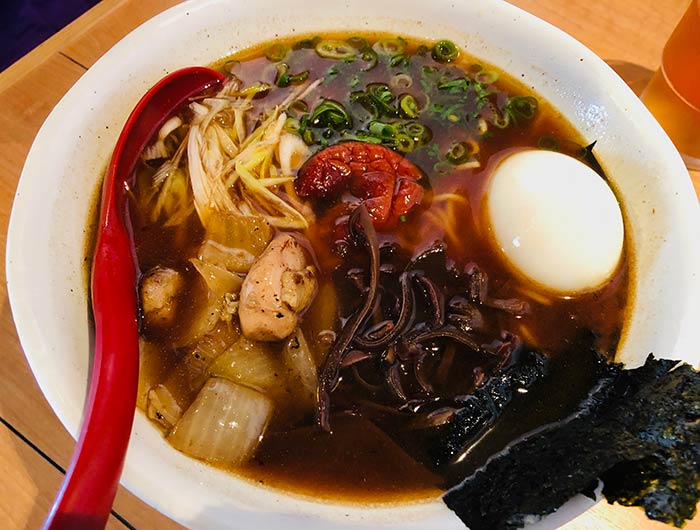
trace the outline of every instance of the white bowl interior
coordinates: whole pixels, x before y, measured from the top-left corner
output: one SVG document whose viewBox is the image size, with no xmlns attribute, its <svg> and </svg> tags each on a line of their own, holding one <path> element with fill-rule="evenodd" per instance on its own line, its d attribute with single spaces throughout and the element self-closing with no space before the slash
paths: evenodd
<svg viewBox="0 0 700 530">
<path fill-rule="evenodd" d="M 207 63 L 274 36 L 349 29 L 385 31 L 427 39 L 450 38 L 462 48 L 520 78 L 557 107 L 589 141 L 598 140 L 596 151 L 623 204 L 634 262 L 631 314 L 618 357 L 630 365 L 642 363 L 649 352 L 697 363 L 700 352 L 692 345 L 693 325 L 700 317 L 700 281 L 696 273 L 700 259 L 700 217 L 697 200 L 681 160 L 664 134 L 635 96 L 600 59 L 562 32 L 501 1 L 436 2 L 351 0 L 316 4 L 311 15 L 304 0 L 240 2 L 221 0 L 192 1 L 176 6 L 135 30 L 98 61 L 63 98 L 41 129 L 27 159 L 16 195 L 8 238 L 7 271 L 12 310 L 26 356 L 46 398 L 68 430 L 77 436 L 86 392 L 90 358 L 87 277 L 84 248 L 91 209 L 105 167 L 125 118 L 143 93 L 162 76 L 182 66 Z M 297 528 L 326 530 L 347 525 L 357 528 L 396 526 L 426 530 L 464 527 L 437 499 L 413 504 L 374 507 L 316 502 L 259 487 L 186 457 L 171 448 L 141 414 L 137 415 L 122 482 L 139 496 L 173 518 L 193 528 Z"/>
</svg>

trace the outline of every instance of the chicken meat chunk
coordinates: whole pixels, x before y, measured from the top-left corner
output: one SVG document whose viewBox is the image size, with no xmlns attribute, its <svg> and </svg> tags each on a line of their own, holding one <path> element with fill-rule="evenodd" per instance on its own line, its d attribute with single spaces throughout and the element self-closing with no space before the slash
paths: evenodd
<svg viewBox="0 0 700 530">
<path fill-rule="evenodd" d="M 261 341 L 278 341 L 290 335 L 297 326 L 300 313 L 310 304 L 316 289 L 316 275 L 315 268 L 308 264 L 306 253 L 298 241 L 289 234 L 280 234 L 272 241 L 251 268 L 242 285 L 240 295 L 239 315 L 242 332 L 249 339 Z"/>
</svg>

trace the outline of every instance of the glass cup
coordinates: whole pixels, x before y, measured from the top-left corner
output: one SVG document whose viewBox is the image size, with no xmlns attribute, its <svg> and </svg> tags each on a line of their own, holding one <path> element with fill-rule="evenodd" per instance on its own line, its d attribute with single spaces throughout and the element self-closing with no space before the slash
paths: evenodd
<svg viewBox="0 0 700 530">
<path fill-rule="evenodd" d="M 692 0 L 686 12 L 664 47 L 661 66 L 641 95 L 642 100 L 665 130 L 683 157 L 688 168 L 693 169 L 700 169 L 700 0 Z"/>
</svg>

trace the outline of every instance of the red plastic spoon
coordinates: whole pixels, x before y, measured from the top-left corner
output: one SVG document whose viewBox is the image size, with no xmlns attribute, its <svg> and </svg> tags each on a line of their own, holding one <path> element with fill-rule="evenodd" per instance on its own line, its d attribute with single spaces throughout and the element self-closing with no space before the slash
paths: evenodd
<svg viewBox="0 0 700 530">
<path fill-rule="evenodd" d="M 44 525 L 44 530 L 97 530 L 105 527 L 117 489 L 132 426 L 137 395 L 138 367 L 137 311 L 135 261 L 125 221 L 126 207 L 126 184 L 131 177 L 141 152 L 167 118 L 192 96 L 218 88 L 225 76 L 207 68 L 191 67 L 174 72 L 163 79 L 145 94 L 130 115 L 118 140 L 104 180 L 99 229 L 92 270 L 92 306 L 95 324 L 95 354 L 86 409 L 79 439 L 63 483 Z"/>
</svg>

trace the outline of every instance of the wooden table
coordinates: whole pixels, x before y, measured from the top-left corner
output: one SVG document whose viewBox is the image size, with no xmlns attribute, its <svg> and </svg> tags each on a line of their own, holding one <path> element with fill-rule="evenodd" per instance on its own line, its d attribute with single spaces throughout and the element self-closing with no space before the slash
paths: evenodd
<svg viewBox="0 0 700 530">
<path fill-rule="evenodd" d="M 178 0 L 105 0 L 79 19 L 0 74 L 0 237 L 4 249 L 13 196 L 26 154 L 38 129 L 52 108 L 72 85 L 97 59 L 130 30 L 157 13 L 175 4 Z M 28 367 L 18 341 L 9 306 L 4 281 L 0 290 L 0 342 L 4 345 L 0 372 L 0 529 L 38 528 L 49 509 L 73 450 L 74 441 L 61 425 L 44 399 Z M 556 25 L 583 42 L 602 58 L 636 64 L 651 71 L 657 68 L 662 47 L 689 0 L 512 0 L 515 4 Z M 108 525 L 110 529 L 129 528 L 171 530 L 181 527 L 120 488 Z M 626 509 L 599 503 L 596 507 L 567 525 L 569 530 L 667 528 L 661 524 L 649 522 L 639 509 Z M 700 530 L 700 515 L 687 526 L 687 530 Z M 694 173 L 693 179 L 696 189 L 700 183 L 700 174 Z M 0 268 L 5 273 L 3 259 Z"/>
</svg>

